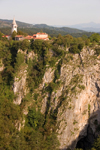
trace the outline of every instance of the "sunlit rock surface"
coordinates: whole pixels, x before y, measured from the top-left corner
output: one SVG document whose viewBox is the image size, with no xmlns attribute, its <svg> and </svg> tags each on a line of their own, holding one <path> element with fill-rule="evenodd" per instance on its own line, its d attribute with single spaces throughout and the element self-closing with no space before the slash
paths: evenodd
<svg viewBox="0 0 100 150">
<path fill-rule="evenodd" d="M 56 112 L 57 116 L 56 130 L 60 144 L 60 149 L 64 149 L 63 150 L 68 148 L 75 149 L 76 146 L 78 141 L 82 138 L 86 136 L 87 136 L 87 132 L 88 126 L 90 127 L 92 131 L 94 136 L 96 136 L 99 134 L 96 129 L 98 124 L 100 123 L 99 106 L 100 108 L 100 60 L 96 58 L 96 57 L 93 50 L 89 48 L 84 48 L 80 55 L 78 54 L 73 55 L 71 54 L 66 54 L 61 67 L 60 70 L 60 77 L 59 79 L 60 83 L 58 87 L 50 94 L 50 93 L 46 91 L 46 86 L 47 88 L 48 84 L 52 82 L 54 78 L 54 73 L 56 69 L 56 66 L 52 68 L 48 66 L 44 75 L 42 82 L 38 88 L 39 89 L 36 89 L 40 96 L 42 100 L 40 104 L 41 110 L 42 113 L 45 114 L 47 109 L 49 114 L 52 112 Z M 14 101 L 15 104 L 21 104 L 21 100 L 26 94 L 28 90 L 27 89 L 26 83 L 27 73 L 27 64 L 21 71 L 20 69 L 19 75 L 16 76 L 14 80 L 13 89 L 15 96 L 16 94 L 16 98 Z M 34 57 L 34 54 L 29 54 L 28 58 Z M 45 94 L 41 93 L 43 89 Z M 50 101 L 48 106 L 48 97 Z"/>
</svg>

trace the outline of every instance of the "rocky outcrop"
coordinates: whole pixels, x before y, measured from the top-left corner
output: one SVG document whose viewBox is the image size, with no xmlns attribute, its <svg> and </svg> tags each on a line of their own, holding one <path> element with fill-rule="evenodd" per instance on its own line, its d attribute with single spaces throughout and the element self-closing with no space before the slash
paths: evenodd
<svg viewBox="0 0 100 150">
<path fill-rule="evenodd" d="M 2 62 L 2 60 L 0 60 L 0 72 L 4 70 L 4 66 Z"/>
<path fill-rule="evenodd" d="M 4 66 L 1 66 L 0 69 L 0 71 L 3 71 L 4 70 Z"/>
<path fill-rule="evenodd" d="M 14 103 L 20 105 L 22 100 L 28 92 L 27 83 L 26 81 L 28 73 L 27 72 L 28 66 L 26 62 L 30 59 L 31 60 L 33 60 L 35 57 L 35 55 L 33 51 L 28 53 L 26 52 L 28 51 L 23 51 L 20 49 L 19 48 L 18 53 L 24 54 L 24 63 L 21 65 L 16 73 L 14 80 L 13 86 L 13 90 L 15 95 Z"/>
<path fill-rule="evenodd" d="M 22 97 L 23 99 L 27 92 L 26 80 L 27 76 L 27 66 L 22 69 L 20 71 L 17 75 L 14 80 L 13 89 L 14 93 L 16 97 L 14 101 L 14 103 L 20 105 L 22 100 Z"/>
<path fill-rule="evenodd" d="M 32 60 L 36 57 L 37 59 L 37 55 L 33 52 L 35 51 L 32 51 L 28 52 L 27 50 L 23 51 L 20 49 L 19 48 L 18 53 L 24 54 L 25 63 L 27 61 L 29 61 L 29 59 Z"/>
</svg>

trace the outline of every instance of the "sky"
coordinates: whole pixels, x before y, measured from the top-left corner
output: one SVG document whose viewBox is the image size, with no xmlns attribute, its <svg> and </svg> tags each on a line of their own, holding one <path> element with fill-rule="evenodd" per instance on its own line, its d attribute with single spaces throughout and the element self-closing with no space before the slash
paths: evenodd
<svg viewBox="0 0 100 150">
<path fill-rule="evenodd" d="M 87 23 L 91 22 L 100 23 L 100 0 L 0 0 L 0 19 L 8 19 L 12 20 L 14 16 L 16 20 L 28 23 L 36 24 L 40 24 L 42 23 L 50 25 L 73 25 L 83 23 Z"/>
</svg>

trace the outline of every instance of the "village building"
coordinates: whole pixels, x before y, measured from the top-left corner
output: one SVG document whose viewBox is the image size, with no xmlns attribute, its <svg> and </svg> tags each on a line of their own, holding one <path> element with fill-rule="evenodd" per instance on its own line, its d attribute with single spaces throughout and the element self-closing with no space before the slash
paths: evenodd
<svg viewBox="0 0 100 150">
<path fill-rule="evenodd" d="M 49 40 L 48 34 L 46 33 L 40 33 L 40 32 L 36 34 L 33 34 L 33 36 L 28 35 L 28 36 L 21 35 L 17 35 L 15 36 L 15 40 L 20 41 L 24 40 L 25 39 L 29 40 L 29 42 L 32 38 L 34 40 L 38 39 L 45 40 Z M 13 32 L 15 31 L 17 34 L 17 30 L 18 24 L 17 26 L 16 22 L 14 17 L 12 24 L 11 33 L 11 35 L 5 35 L 1 37 L 5 37 L 9 39 L 8 40 L 10 39 Z"/>
<path fill-rule="evenodd" d="M 24 35 L 16 35 L 15 38 L 15 40 L 20 41 L 24 40 L 25 39 L 29 40 L 29 42 L 32 38 L 33 40 L 33 36 L 28 35 L 28 36 L 25 37 Z"/>
<path fill-rule="evenodd" d="M 15 40 L 20 41 L 24 40 L 24 36 L 22 35 L 16 35 L 15 38 Z"/>
<path fill-rule="evenodd" d="M 33 36 L 27 35 L 29 36 L 23 37 L 28 40 L 34 39 L 33 38 Z"/>
<path fill-rule="evenodd" d="M 1 37 L 5 37 L 9 40 L 11 36 L 9 35 L 4 35 Z"/>
<path fill-rule="evenodd" d="M 48 35 L 49 34 L 44 33 L 40 33 L 40 32 L 36 34 L 33 34 L 33 39 L 35 39 L 36 41 L 36 39 L 49 40 Z"/>
</svg>

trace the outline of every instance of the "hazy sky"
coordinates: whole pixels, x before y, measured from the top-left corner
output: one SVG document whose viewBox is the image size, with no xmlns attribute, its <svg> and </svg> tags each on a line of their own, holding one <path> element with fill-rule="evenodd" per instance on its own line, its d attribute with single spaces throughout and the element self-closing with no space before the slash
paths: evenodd
<svg viewBox="0 0 100 150">
<path fill-rule="evenodd" d="M 71 25 L 75 24 L 92 22 L 92 21 L 96 23 L 100 23 L 100 0 L 0 0 L 0 19 L 13 19 L 14 15 L 16 20 L 25 22 L 29 23 L 33 23 L 35 24 L 40 23 L 44 23 L 50 25 Z"/>
</svg>

